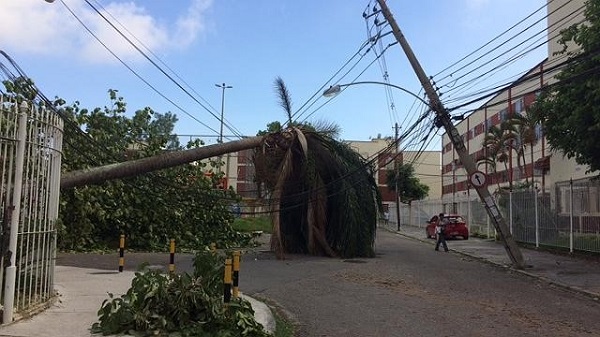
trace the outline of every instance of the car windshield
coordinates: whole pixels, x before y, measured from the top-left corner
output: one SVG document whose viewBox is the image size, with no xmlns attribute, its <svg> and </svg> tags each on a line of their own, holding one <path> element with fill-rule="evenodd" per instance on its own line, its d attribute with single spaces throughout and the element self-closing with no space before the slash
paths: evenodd
<svg viewBox="0 0 600 337">
<path fill-rule="evenodd" d="M 444 220 L 448 222 L 449 223 L 463 223 L 466 221 L 460 216 L 448 216 L 444 217 Z"/>
</svg>

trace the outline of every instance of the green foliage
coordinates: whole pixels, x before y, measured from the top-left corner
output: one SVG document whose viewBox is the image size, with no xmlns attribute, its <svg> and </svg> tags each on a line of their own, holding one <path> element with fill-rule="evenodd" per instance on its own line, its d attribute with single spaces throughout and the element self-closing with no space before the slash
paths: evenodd
<svg viewBox="0 0 600 337">
<path fill-rule="evenodd" d="M 399 165 L 397 170 L 387 170 L 387 184 L 389 189 L 396 192 L 396 185 L 398 188 L 401 202 L 409 204 L 413 201 L 424 199 L 428 194 L 430 187 L 422 183 L 419 180 L 414 174 L 414 167 L 409 163 Z"/>
<path fill-rule="evenodd" d="M 137 272 L 127 293 L 117 298 L 110 294 L 108 299 L 104 301 L 98 313 L 98 321 L 92 325 L 92 332 L 106 335 L 126 333 L 136 336 L 237 336 L 260 337 L 268 336 L 261 325 L 255 321 L 250 303 L 240 298 L 232 300 L 227 306 L 223 301 L 223 287 L 221 279 L 223 273 L 224 257 L 203 250 L 195 256 L 195 270 L 193 274 L 163 274 L 157 271 L 149 270 Z"/>
<path fill-rule="evenodd" d="M 98 186 L 85 186 L 62 191 L 58 227 L 58 245 L 60 249 L 77 250 L 87 250 L 113 248 L 117 246 L 119 235 L 126 234 L 126 248 L 137 250 L 164 250 L 170 238 L 175 239 L 179 248 L 193 248 L 215 242 L 220 247 L 241 246 L 250 242 L 251 236 L 238 233 L 231 228 L 233 217 L 230 212 L 230 204 L 239 200 L 232 190 L 218 190 L 213 187 L 221 175 L 205 176 L 204 171 L 214 169 L 216 163 L 193 163 L 125 179 L 110 181 Z M 78 102 L 66 107 L 63 100 L 57 100 L 56 105 L 70 118 L 65 127 L 63 171 L 71 171 L 146 157 L 170 150 L 183 149 L 176 136 L 172 134 L 177 117 L 170 113 L 161 114 L 148 107 L 137 111 L 128 118 L 125 100 L 117 95 L 117 91 L 111 90 L 109 94 L 113 106 L 91 110 L 81 109 Z M 201 140 L 188 143 L 185 149 L 202 146 Z M 83 130 L 89 137 L 84 136 L 78 129 Z"/>
<path fill-rule="evenodd" d="M 22 77 L 18 77 L 12 81 L 8 80 L 2 81 L 2 83 L 6 90 L 7 95 L 16 99 L 17 103 L 21 103 L 23 101 L 29 102 L 34 100 L 38 93 L 36 89 L 32 80 L 28 78 Z"/>
<path fill-rule="evenodd" d="M 591 173 L 600 169 L 600 143 L 596 139 L 600 129 L 600 78 L 597 74 L 600 63 L 598 52 L 600 48 L 600 0 L 587 0 L 585 13 L 586 21 L 572 26 L 562 31 L 559 42 L 563 44 L 563 50 L 559 53 L 569 57 L 569 61 L 556 77 L 559 82 L 542 91 L 531 111 L 535 117 L 543 126 L 545 135 L 551 148 L 562 151 L 568 158 L 575 158 L 578 164 L 589 165 Z M 581 48 L 568 51 L 566 46 L 576 46 Z"/>
</svg>

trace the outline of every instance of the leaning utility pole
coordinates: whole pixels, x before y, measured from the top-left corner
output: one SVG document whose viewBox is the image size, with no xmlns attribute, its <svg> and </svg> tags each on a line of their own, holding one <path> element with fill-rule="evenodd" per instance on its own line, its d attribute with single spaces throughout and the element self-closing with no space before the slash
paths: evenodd
<svg viewBox="0 0 600 337">
<path fill-rule="evenodd" d="M 474 187 L 481 199 L 500 236 L 506 250 L 515 268 L 520 269 L 524 269 L 524 261 L 521 252 L 507 226 L 498 208 L 485 183 L 485 176 L 482 172 L 477 171 L 475 163 L 469 154 L 462 139 L 457 130 L 451 121 L 450 116 L 430 82 L 392 15 L 384 0 L 377 0 L 381 8 L 382 13 L 391 26 L 394 36 L 404 51 L 409 61 L 428 97 L 431 109 L 436 113 L 436 126 L 443 127 L 449 136 L 455 150 L 469 176 L 469 180 Z"/>
</svg>

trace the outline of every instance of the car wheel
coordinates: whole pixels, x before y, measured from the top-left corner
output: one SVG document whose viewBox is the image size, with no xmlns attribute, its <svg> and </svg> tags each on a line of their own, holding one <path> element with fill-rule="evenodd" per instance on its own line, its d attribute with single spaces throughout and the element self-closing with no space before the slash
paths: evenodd
<svg viewBox="0 0 600 337">
<path fill-rule="evenodd" d="M 469 238 L 468 234 L 467 236 L 464 236 L 464 240 L 468 240 Z"/>
</svg>

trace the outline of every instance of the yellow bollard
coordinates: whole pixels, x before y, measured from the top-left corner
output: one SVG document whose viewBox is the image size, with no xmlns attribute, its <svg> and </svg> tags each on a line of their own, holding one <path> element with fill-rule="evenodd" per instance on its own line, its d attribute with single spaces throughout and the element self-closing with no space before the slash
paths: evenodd
<svg viewBox="0 0 600 337">
<path fill-rule="evenodd" d="M 229 257 L 225 261 L 224 282 L 224 302 L 228 304 L 231 300 L 231 296 L 232 274 L 232 261 Z"/>
<path fill-rule="evenodd" d="M 233 254 L 233 298 L 237 298 L 238 297 L 239 289 L 239 281 L 240 259 L 240 251 L 234 251 Z"/>
<path fill-rule="evenodd" d="M 175 258 L 175 241 L 176 240 L 172 239 L 170 241 L 170 252 L 169 271 L 170 273 L 174 273 L 175 269 L 174 256 Z"/>
<path fill-rule="evenodd" d="M 120 235 L 119 246 L 119 266 L 118 268 L 119 272 L 123 272 L 124 266 L 124 255 L 125 239 L 125 235 L 123 234 Z"/>
</svg>

